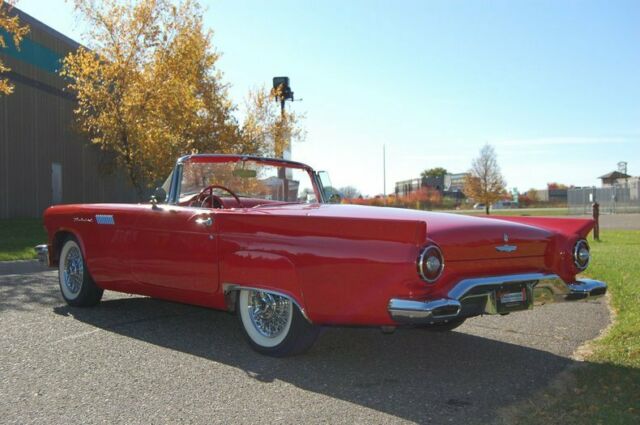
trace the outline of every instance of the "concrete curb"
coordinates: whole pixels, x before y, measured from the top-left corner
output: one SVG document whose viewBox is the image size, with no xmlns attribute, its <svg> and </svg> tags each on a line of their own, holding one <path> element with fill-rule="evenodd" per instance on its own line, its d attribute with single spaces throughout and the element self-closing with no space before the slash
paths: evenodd
<svg viewBox="0 0 640 425">
<path fill-rule="evenodd" d="M 0 262 L 0 275 L 28 274 L 32 273 L 36 273 L 44 271 L 50 270 L 47 266 L 42 264 L 37 260 L 21 260 L 17 261 L 8 261 Z"/>
</svg>

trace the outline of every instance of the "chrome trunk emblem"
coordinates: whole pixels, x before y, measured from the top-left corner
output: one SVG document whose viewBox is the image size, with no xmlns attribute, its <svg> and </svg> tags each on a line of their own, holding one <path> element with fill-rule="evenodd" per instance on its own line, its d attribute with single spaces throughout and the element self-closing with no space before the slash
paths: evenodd
<svg viewBox="0 0 640 425">
<path fill-rule="evenodd" d="M 508 245 L 507 242 L 509 241 L 509 237 L 507 233 L 503 233 L 503 240 L 505 243 L 504 245 L 495 247 L 497 248 L 495 249 L 500 252 L 507 252 L 505 253 L 513 252 L 517 250 L 517 246 L 515 245 Z"/>
</svg>

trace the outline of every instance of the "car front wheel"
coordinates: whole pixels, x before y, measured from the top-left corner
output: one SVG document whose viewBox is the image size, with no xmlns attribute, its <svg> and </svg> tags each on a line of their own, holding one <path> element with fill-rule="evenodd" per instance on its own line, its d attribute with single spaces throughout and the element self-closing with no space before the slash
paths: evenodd
<svg viewBox="0 0 640 425">
<path fill-rule="evenodd" d="M 74 238 L 68 238 L 63 244 L 60 254 L 59 263 L 59 283 L 62 295 L 65 301 L 71 306 L 86 307 L 96 305 L 101 299 L 103 294 L 103 290 L 97 286 L 91 277 L 87 268 L 79 245 Z"/>
<path fill-rule="evenodd" d="M 262 354 L 275 357 L 283 357 L 303 353 L 313 345 L 319 334 L 320 328 L 311 324 L 303 315 L 298 306 L 287 297 L 270 292 L 251 289 L 243 289 L 238 293 L 237 303 L 238 316 L 248 341 L 255 350 Z"/>
</svg>

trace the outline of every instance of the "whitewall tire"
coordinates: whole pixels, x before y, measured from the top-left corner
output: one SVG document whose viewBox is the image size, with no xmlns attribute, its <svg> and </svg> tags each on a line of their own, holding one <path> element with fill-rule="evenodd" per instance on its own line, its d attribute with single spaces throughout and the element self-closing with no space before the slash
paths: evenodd
<svg viewBox="0 0 640 425">
<path fill-rule="evenodd" d="M 237 313 L 247 339 L 250 344 L 256 351 L 269 356 L 280 357 L 302 353 L 310 348 L 319 334 L 320 328 L 311 324 L 302 314 L 298 306 L 288 297 L 270 292 L 251 289 L 241 289 L 237 297 Z"/>
<path fill-rule="evenodd" d="M 73 237 L 69 237 L 63 242 L 59 259 L 59 284 L 62 296 L 69 305 L 82 307 L 96 305 L 101 299 L 104 291 L 96 285 L 90 275 L 83 257 L 82 251 L 77 241 Z"/>
</svg>

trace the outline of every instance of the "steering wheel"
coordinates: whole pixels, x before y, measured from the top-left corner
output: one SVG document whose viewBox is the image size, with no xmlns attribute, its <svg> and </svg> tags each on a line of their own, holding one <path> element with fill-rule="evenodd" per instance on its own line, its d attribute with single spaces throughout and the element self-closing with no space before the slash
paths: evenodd
<svg viewBox="0 0 640 425">
<path fill-rule="evenodd" d="M 223 186 L 219 185 L 209 185 L 201 190 L 189 203 L 189 206 L 197 206 L 205 208 L 217 208 L 221 209 L 225 207 L 224 203 L 221 198 L 213 193 L 213 189 L 220 189 L 225 191 L 232 195 L 239 206 L 243 205 L 242 204 L 239 197 L 235 193 L 229 189 Z"/>
</svg>

